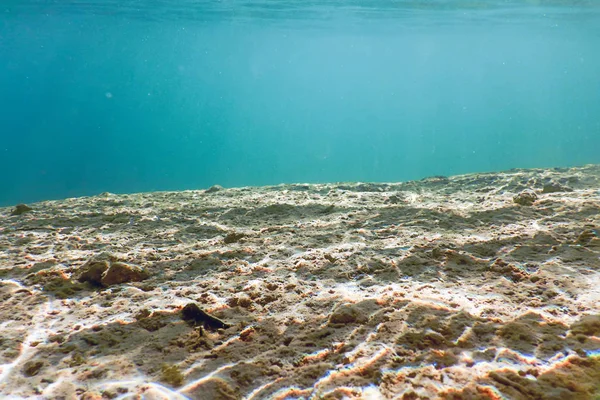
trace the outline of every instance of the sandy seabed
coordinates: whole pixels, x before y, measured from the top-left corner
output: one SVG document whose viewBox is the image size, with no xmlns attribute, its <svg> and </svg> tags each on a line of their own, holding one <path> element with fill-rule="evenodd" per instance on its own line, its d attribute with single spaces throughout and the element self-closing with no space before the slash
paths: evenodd
<svg viewBox="0 0 600 400">
<path fill-rule="evenodd" d="M 104 193 L 97 196 L 0 208 L 0 394 L 1 398 L 92 399 L 600 399 L 600 165 L 575 168 L 523 170 L 425 179 L 417 182 L 294 185 L 119 195 Z"/>
</svg>

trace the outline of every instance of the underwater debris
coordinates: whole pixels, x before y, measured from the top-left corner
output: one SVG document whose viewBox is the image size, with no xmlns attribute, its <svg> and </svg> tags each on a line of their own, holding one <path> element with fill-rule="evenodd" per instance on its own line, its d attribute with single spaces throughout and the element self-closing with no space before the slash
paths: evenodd
<svg viewBox="0 0 600 400">
<path fill-rule="evenodd" d="M 222 328 L 227 328 L 230 326 L 216 317 L 210 315 L 202 310 L 194 303 L 188 303 L 182 310 L 182 319 L 192 325 L 202 324 L 209 328 L 217 329 Z"/>
<path fill-rule="evenodd" d="M 513 197 L 513 201 L 517 204 L 524 206 L 531 206 L 538 198 L 537 194 L 532 190 L 528 189 L 522 191 L 518 194 Z"/>
<path fill-rule="evenodd" d="M 29 212 L 33 211 L 33 208 L 30 207 L 25 204 L 17 204 L 11 213 L 11 215 L 20 215 Z"/>
</svg>

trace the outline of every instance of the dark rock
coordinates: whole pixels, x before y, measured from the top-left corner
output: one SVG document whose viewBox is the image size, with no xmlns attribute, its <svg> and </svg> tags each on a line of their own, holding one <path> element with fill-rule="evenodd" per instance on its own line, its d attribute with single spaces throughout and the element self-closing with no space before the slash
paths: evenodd
<svg viewBox="0 0 600 400">
<path fill-rule="evenodd" d="M 224 239 L 224 243 L 227 244 L 238 242 L 238 241 L 246 236 L 244 233 L 232 232 L 234 233 L 229 233 Z"/>
<path fill-rule="evenodd" d="M 598 232 L 596 230 L 590 229 L 586 229 L 579 235 L 575 243 L 584 246 L 589 245 L 594 239 L 599 238 Z"/>
<path fill-rule="evenodd" d="M 194 303 L 188 303 L 182 310 L 182 319 L 190 324 L 195 325 L 202 324 L 209 328 L 217 329 L 222 328 L 228 328 L 229 325 L 217 318 L 208 314 L 202 310 Z"/>
<path fill-rule="evenodd" d="M 571 192 L 574 190 L 570 188 L 559 183 L 553 182 L 551 182 L 544 185 L 542 191 L 543 194 L 561 192 Z"/>
<path fill-rule="evenodd" d="M 97 286 L 101 286 L 102 276 L 109 267 L 109 262 L 104 260 L 90 260 L 84 264 L 81 268 L 81 274 L 78 279 L 81 282 L 88 282 L 92 284 Z"/>
<path fill-rule="evenodd" d="M 20 215 L 28 212 L 33 211 L 33 209 L 25 204 L 19 204 L 17 205 L 16 205 L 11 214 L 12 215 Z"/>
<path fill-rule="evenodd" d="M 253 303 L 249 296 L 245 295 L 242 295 L 238 297 L 233 297 L 229 299 L 227 303 L 231 307 L 235 307 L 237 306 L 245 308 L 251 308 L 253 304 Z"/>
<path fill-rule="evenodd" d="M 385 203 L 392 204 L 398 204 L 402 202 L 403 200 L 400 196 L 396 195 L 390 195 L 385 201 Z"/>
<path fill-rule="evenodd" d="M 44 363 L 41 361 L 29 361 L 24 364 L 23 373 L 25 376 L 29 377 L 37 375 L 40 369 L 43 367 Z"/>
<path fill-rule="evenodd" d="M 168 317 L 163 314 L 159 314 L 139 319 L 138 317 L 137 325 L 150 332 L 154 332 L 162 328 L 168 324 Z"/>
<path fill-rule="evenodd" d="M 141 310 L 133 317 L 138 321 L 146 318 L 150 316 L 152 313 L 149 309 L 145 308 Z"/>
<path fill-rule="evenodd" d="M 524 206 L 531 206 L 538 198 L 537 194 L 534 191 L 527 189 L 521 192 L 513 197 L 513 201 L 517 204 Z"/>
</svg>

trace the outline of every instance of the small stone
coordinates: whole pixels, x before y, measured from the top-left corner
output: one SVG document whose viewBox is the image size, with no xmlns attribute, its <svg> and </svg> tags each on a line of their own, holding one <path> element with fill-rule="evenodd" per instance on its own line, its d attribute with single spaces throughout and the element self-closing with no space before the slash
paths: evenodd
<svg viewBox="0 0 600 400">
<path fill-rule="evenodd" d="M 597 231 L 592 229 L 586 229 L 579 235 L 575 243 L 584 246 L 590 244 L 593 240 L 599 237 Z"/>
<path fill-rule="evenodd" d="M 328 214 L 334 211 L 335 210 L 335 206 L 332 204 L 328 206 L 327 206 L 321 210 L 320 211 L 321 214 Z"/>
<path fill-rule="evenodd" d="M 118 396 L 117 393 L 114 392 L 109 390 L 106 390 L 102 392 L 102 398 L 105 399 L 113 399 L 117 397 Z"/>
<path fill-rule="evenodd" d="M 23 373 L 25 376 L 30 377 L 37 375 L 40 369 L 43 367 L 44 363 L 41 361 L 29 361 L 24 364 Z"/>
<path fill-rule="evenodd" d="M 400 196 L 396 195 L 390 195 L 385 201 L 385 203 L 392 204 L 398 204 L 402 202 L 402 198 Z"/>
<path fill-rule="evenodd" d="M 252 300 L 246 295 L 242 295 L 238 297 L 233 297 L 229 299 L 227 303 L 230 307 L 234 307 L 239 306 L 244 308 L 248 308 L 252 307 Z"/>
<path fill-rule="evenodd" d="M 217 192 L 223 190 L 223 187 L 219 185 L 214 185 L 209 188 L 205 190 L 205 193 L 212 193 Z"/>
<path fill-rule="evenodd" d="M 33 211 L 33 209 L 25 204 L 19 204 L 17 205 L 16 205 L 11 214 L 12 215 L 20 215 L 29 212 Z"/>
<path fill-rule="evenodd" d="M 357 307 L 352 304 L 344 304 L 337 308 L 332 314 L 329 319 L 330 323 L 337 324 L 342 324 L 359 323 L 366 322 L 367 318 L 363 315 Z"/>
<path fill-rule="evenodd" d="M 513 197 L 513 201 L 517 204 L 524 206 L 531 206 L 538 198 L 538 197 L 534 191 L 527 189 L 526 189 Z"/>
<path fill-rule="evenodd" d="M 543 194 L 561 192 L 571 192 L 574 190 L 573 189 L 555 182 L 551 182 L 544 185 L 542 191 Z"/>
<path fill-rule="evenodd" d="M 229 233 L 224 239 L 224 243 L 227 244 L 229 244 L 237 242 L 246 236 L 244 233 L 232 232 L 234 233 Z"/>
<path fill-rule="evenodd" d="M 152 313 L 149 309 L 145 308 L 141 310 L 133 317 L 137 320 L 141 320 L 149 317 Z"/>
</svg>

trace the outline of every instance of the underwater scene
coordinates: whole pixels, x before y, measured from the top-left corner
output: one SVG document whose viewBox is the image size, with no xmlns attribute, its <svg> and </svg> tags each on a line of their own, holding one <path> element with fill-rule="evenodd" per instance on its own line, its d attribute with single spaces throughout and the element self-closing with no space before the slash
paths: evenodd
<svg viewBox="0 0 600 400">
<path fill-rule="evenodd" d="M 600 399 L 600 0 L 3 0 L 0 9 L 0 399 L 405 400 Z"/>
</svg>

